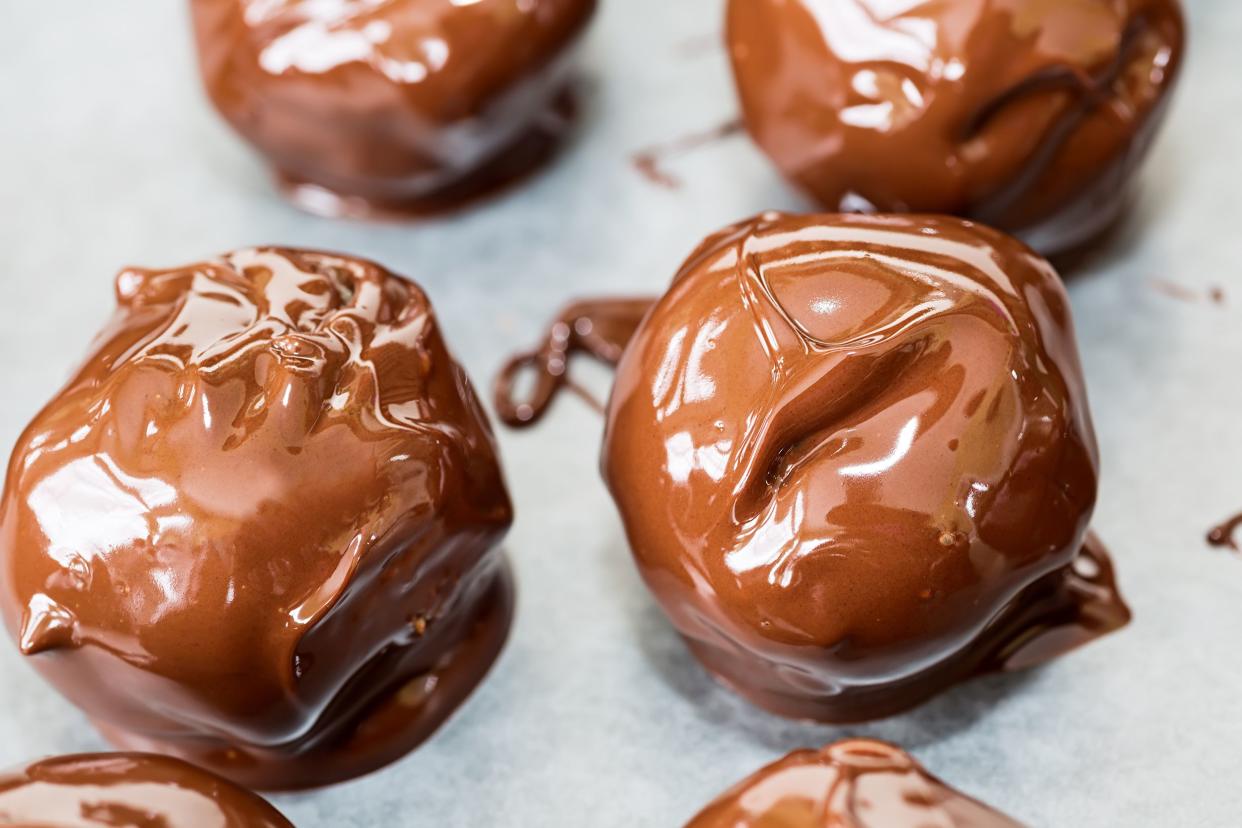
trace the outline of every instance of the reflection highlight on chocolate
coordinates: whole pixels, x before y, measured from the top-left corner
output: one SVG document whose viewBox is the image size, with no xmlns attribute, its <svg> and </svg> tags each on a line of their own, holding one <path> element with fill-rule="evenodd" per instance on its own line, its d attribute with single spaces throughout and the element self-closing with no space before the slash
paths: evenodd
<svg viewBox="0 0 1242 828">
<path fill-rule="evenodd" d="M 980 3 L 908 2 L 897 7 L 872 0 L 729 0 L 726 37 L 747 129 L 784 175 L 831 210 L 936 212 L 962 215 L 1016 234 L 1047 255 L 1077 248 L 1103 233 L 1128 203 L 1132 182 L 1161 123 L 1183 61 L 1185 30 L 1179 0 L 990 0 Z"/>
<path fill-rule="evenodd" d="M 1018 822 L 957 791 L 935 777 L 908 754 L 892 745 L 863 738 L 839 741 L 818 751 L 800 750 L 764 768 L 726 792 L 687 824 L 686 828 L 912 828 L 1023 828 Z"/>
<path fill-rule="evenodd" d="M 190 0 L 203 81 L 211 101 L 232 127 L 270 162 L 290 199 L 309 211 L 326 215 L 377 216 L 419 214 L 454 208 L 516 180 L 549 158 L 568 130 L 574 111 L 572 84 L 579 40 L 596 7 L 595 0 L 391 0 L 381 3 L 324 3 L 308 0 Z"/>
<path fill-rule="evenodd" d="M 292 824 L 261 798 L 220 777 L 182 761 L 168 757 L 133 753 L 103 753 L 53 757 L 0 773 L 0 826 L 53 826 L 89 828 L 115 828 L 122 825 L 137 828 L 293 828 Z"/>
<path fill-rule="evenodd" d="M 638 328 L 619 362 L 607 417 L 602 466 L 643 578 L 698 660 L 721 681 L 762 707 L 787 716 L 844 723 L 898 713 L 973 675 L 1035 665 L 1128 622 L 1105 549 L 1087 532 L 1096 498 L 1098 457 L 1064 288 L 1050 265 L 1016 240 L 968 221 L 936 216 L 796 216 L 768 213 L 725 229 L 703 242 Z"/>
<path fill-rule="evenodd" d="M 116 280 L 118 307 L 80 370 L 24 431 L 12 455 L 0 519 L 0 608 L 7 628 L 29 662 L 121 748 L 175 754 L 256 789 L 299 788 L 341 781 L 394 761 L 430 735 L 483 678 L 505 641 L 514 604 L 509 569 L 498 545 L 513 520 L 490 425 L 465 374 L 449 353 L 427 298 L 417 286 L 370 262 L 335 254 L 256 247 L 172 270 L 125 270 Z"/>
</svg>

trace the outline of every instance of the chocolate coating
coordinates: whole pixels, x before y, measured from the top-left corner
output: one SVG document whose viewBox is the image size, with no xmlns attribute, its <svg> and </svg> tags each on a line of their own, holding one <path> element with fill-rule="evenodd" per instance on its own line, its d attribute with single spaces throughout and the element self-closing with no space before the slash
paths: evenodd
<svg viewBox="0 0 1242 828">
<path fill-rule="evenodd" d="M 1179 0 L 980 0 L 887 4 L 869 0 L 729 0 L 727 37 L 746 124 L 755 140 L 786 176 L 831 210 L 936 212 L 962 215 L 1017 234 L 1045 254 L 1067 251 L 1096 237 L 1122 212 L 1132 180 L 1160 124 L 1183 59 L 1184 25 Z"/>
<path fill-rule="evenodd" d="M 837 742 L 819 751 L 800 750 L 764 768 L 721 796 L 687 824 L 686 828 L 1021 828 L 1021 824 L 944 784 L 898 747 L 871 740 L 855 739 Z"/>
<path fill-rule="evenodd" d="M 297 203 L 316 212 L 347 215 L 430 211 L 455 205 L 517 177 L 545 158 L 566 128 L 574 47 L 594 10 L 596 0 L 400 0 L 321 2 L 304 0 L 190 0 L 203 79 L 212 102 L 233 127 L 268 159 Z"/>
<path fill-rule="evenodd" d="M 6 625 L 31 663 L 121 748 L 180 755 L 251 787 L 270 789 L 326 784 L 368 771 L 399 757 L 431 733 L 483 677 L 506 638 L 512 607 L 510 574 L 498 545 L 513 517 L 489 426 L 465 374 L 448 352 L 427 299 L 418 287 L 369 262 L 325 253 L 263 248 L 238 251 L 207 262 L 170 270 L 126 270 L 117 277 L 118 310 L 77 375 L 26 429 L 11 457 L 0 525 L 0 608 Z"/>
<path fill-rule="evenodd" d="M 901 711 L 976 672 L 1033 664 L 1124 624 L 1130 616 L 1115 591 L 1107 555 L 1086 535 L 1097 492 L 1097 453 L 1064 288 L 1050 265 L 1013 238 L 963 220 L 930 216 L 792 216 L 768 213 L 724 230 L 702 243 L 640 326 L 618 365 L 606 426 L 602 465 L 642 575 L 698 659 L 719 678 L 761 706 L 785 715 L 839 722 L 874 718 Z"/>
<path fill-rule="evenodd" d="M 292 828 L 292 824 L 261 798 L 236 786 L 222 778 L 177 759 L 146 754 L 105 753 L 52 757 L 0 774 L 0 825 L 40 828 L 98 828 L 124 826 L 135 828 Z"/>
</svg>

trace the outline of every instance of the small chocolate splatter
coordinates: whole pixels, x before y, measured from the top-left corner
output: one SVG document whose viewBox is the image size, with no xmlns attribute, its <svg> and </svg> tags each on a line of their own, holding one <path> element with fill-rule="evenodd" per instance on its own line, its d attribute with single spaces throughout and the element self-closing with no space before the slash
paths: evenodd
<svg viewBox="0 0 1242 828">
<path fill-rule="evenodd" d="M 1225 291 L 1219 286 L 1213 286 L 1202 291 L 1162 279 L 1153 279 L 1149 282 L 1152 288 L 1168 297 L 1181 301 L 1195 303 L 1210 303 L 1223 306 L 1226 300 Z"/>
<path fill-rule="evenodd" d="M 1207 536 L 1207 541 L 1211 546 L 1219 548 L 1229 548 L 1236 552 L 1242 552 L 1235 534 L 1242 525 L 1242 512 L 1232 518 L 1210 530 Z"/>
</svg>

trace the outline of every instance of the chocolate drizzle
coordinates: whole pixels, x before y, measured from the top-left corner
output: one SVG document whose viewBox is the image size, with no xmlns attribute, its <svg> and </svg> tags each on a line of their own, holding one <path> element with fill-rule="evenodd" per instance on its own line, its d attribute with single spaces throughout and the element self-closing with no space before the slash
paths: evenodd
<svg viewBox="0 0 1242 828">
<path fill-rule="evenodd" d="M 1021 828 L 1021 824 L 945 784 L 922 767 L 915 759 L 894 745 L 867 739 L 847 739 L 818 750 L 800 750 L 764 768 L 726 792 L 688 823 L 686 828 L 860 828 L 902 828 L 918 826 L 943 826 L 947 828 Z"/>
<path fill-rule="evenodd" d="M 1110 63 L 1093 73 L 1082 67 L 1064 64 L 1041 69 L 989 101 L 968 119 L 962 137 L 962 144 L 973 140 L 1002 112 L 1024 98 L 1060 91 L 1074 92 L 1075 101 L 1044 134 L 1031 156 L 1025 160 L 1018 175 L 995 192 L 981 201 L 972 211 L 972 216 L 989 223 L 1002 223 L 1006 215 L 1020 212 L 1022 204 L 1046 176 L 1055 160 L 1092 112 L 1113 100 L 1111 89 L 1134 59 L 1142 37 L 1149 28 L 1146 16 L 1138 13 L 1128 21 L 1122 33 L 1115 57 Z M 1105 107 L 1105 111 L 1115 113 L 1113 108 Z"/>
<path fill-rule="evenodd" d="M 683 155 L 738 134 L 744 129 L 740 119 L 734 119 L 726 122 L 710 130 L 689 134 L 665 143 L 640 151 L 633 156 L 633 162 L 636 169 L 652 183 L 668 189 L 675 189 L 680 186 L 680 180 L 663 169 L 663 164 L 667 159 Z"/>
<path fill-rule="evenodd" d="M 1179 0 L 1117 0 L 1109 3 L 1054 0 L 1038 3 L 984 3 L 964 14 L 957 4 L 904 4 L 878 16 L 865 0 L 729 0 L 726 35 L 747 131 L 786 176 L 832 211 L 948 213 L 982 221 L 1022 238 L 1045 255 L 1073 252 L 1103 235 L 1129 205 L 1132 181 L 1163 119 L 1184 56 L 1185 26 Z"/>
<path fill-rule="evenodd" d="M 649 298 L 606 299 L 581 300 L 567 307 L 556 317 L 538 348 L 512 356 L 502 368 L 494 384 L 493 398 L 498 417 L 509 426 L 517 428 L 533 425 L 541 419 L 559 392 L 567 387 L 602 412 L 602 406 L 569 377 L 570 361 L 575 354 L 583 354 L 609 365 L 616 365 L 634 331 L 654 300 Z M 535 384 L 529 400 L 517 401 L 515 386 L 525 371 L 533 371 Z"/>
</svg>

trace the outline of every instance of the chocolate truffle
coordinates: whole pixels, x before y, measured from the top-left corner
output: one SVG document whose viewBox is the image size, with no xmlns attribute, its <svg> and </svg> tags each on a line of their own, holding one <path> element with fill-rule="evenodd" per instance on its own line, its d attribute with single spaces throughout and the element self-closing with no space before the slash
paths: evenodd
<svg viewBox="0 0 1242 828">
<path fill-rule="evenodd" d="M 963 220 L 931 216 L 792 216 L 769 213 L 723 230 L 702 243 L 639 327 L 620 360 L 607 417 L 602 466 L 643 577 L 693 652 L 717 678 L 763 707 L 785 715 L 840 723 L 901 712 L 971 674 L 1032 664 L 1124 624 L 1129 615 L 1116 593 L 1107 556 L 1086 534 L 1097 493 L 1097 453 L 1064 287 L 1048 263 L 1009 236 Z"/>
<path fill-rule="evenodd" d="M 190 0 L 203 78 L 210 100 L 233 127 L 265 156 L 296 203 L 317 213 L 357 215 L 392 212 L 420 212 L 449 207 L 521 175 L 545 158 L 565 129 L 572 109 L 569 88 L 577 44 L 596 6 L 595 0 L 404 0 L 321 2 L 304 0 Z"/>
<path fill-rule="evenodd" d="M 27 428 L 12 454 L 0 520 L 0 609 L 7 627 L 32 664 L 121 748 L 178 755 L 251 787 L 270 789 L 324 785 L 363 773 L 400 757 L 435 730 L 484 676 L 506 638 L 512 609 L 510 570 L 497 546 L 513 517 L 490 429 L 465 373 L 447 350 L 427 299 L 418 287 L 367 261 L 323 253 L 262 247 L 173 270 L 125 270 L 115 281 L 119 308 L 79 372 Z"/>
<path fill-rule="evenodd" d="M 1125 205 L 1130 184 L 1161 122 L 1182 61 L 1185 25 L 1178 0 L 998 0 L 885 3 L 871 0 L 729 0 L 727 38 L 746 125 L 755 140 L 787 177 L 831 210 L 938 212 L 972 218 L 1019 235 L 1046 255 L 1076 248 L 1105 230 Z"/>
<path fill-rule="evenodd" d="M 925 770 L 917 761 L 895 746 L 870 740 L 855 739 L 838 742 L 818 751 L 800 750 L 766 767 L 728 791 L 687 824 L 688 828 L 916 828 L 1022 828 L 1017 822 L 951 788 Z"/>
<path fill-rule="evenodd" d="M 292 828 L 291 824 L 263 799 L 209 772 L 173 758 L 144 754 L 113 753 L 72 755 L 46 759 L 21 768 L 0 773 L 0 826 L 55 826 L 59 828 L 114 828 L 122 825 L 137 828 Z"/>
</svg>

